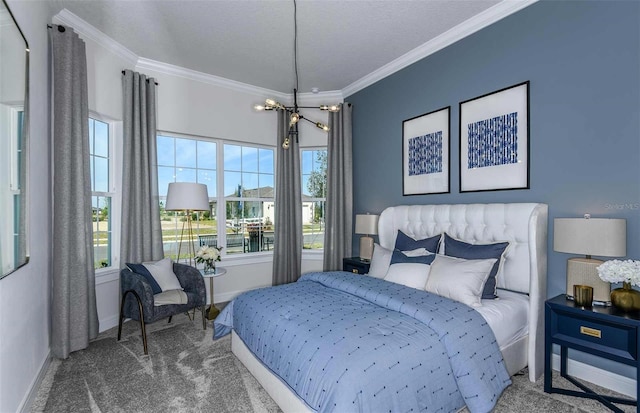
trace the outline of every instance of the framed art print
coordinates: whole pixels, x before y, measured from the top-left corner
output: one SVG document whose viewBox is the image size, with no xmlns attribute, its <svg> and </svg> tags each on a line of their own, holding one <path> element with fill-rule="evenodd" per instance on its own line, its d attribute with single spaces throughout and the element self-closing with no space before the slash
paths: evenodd
<svg viewBox="0 0 640 413">
<path fill-rule="evenodd" d="M 518 189 L 529 189 L 529 80 L 522 83 L 469 100 L 460 103 L 460 120 L 459 124 L 460 138 L 460 192 Z"/>
<path fill-rule="evenodd" d="M 450 123 L 450 106 L 444 108 L 403 121 L 403 195 L 411 195 L 449 193 L 450 170 L 449 165 L 450 139 L 449 135 Z"/>
</svg>

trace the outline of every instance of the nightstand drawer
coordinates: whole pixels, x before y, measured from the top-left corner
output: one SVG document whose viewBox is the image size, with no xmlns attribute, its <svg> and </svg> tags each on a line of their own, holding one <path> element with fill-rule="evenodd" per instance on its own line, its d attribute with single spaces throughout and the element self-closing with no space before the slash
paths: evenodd
<svg viewBox="0 0 640 413">
<path fill-rule="evenodd" d="M 581 346 L 620 357 L 632 360 L 636 360 L 638 356 L 637 351 L 638 346 L 637 339 L 638 330 L 635 326 L 604 322 L 586 317 L 577 317 L 573 314 L 558 312 L 555 315 L 555 319 L 551 328 L 553 338 L 563 340 L 571 343 L 577 346 Z"/>
<path fill-rule="evenodd" d="M 352 257 L 348 258 L 343 258 L 343 271 L 350 272 L 357 274 L 365 274 L 369 272 L 370 265 L 370 261 L 366 261 L 362 260 L 358 257 Z"/>
<path fill-rule="evenodd" d="M 352 272 L 357 274 L 361 274 L 362 268 L 362 266 L 358 266 L 348 263 L 344 263 L 343 266 L 343 271 Z"/>
</svg>

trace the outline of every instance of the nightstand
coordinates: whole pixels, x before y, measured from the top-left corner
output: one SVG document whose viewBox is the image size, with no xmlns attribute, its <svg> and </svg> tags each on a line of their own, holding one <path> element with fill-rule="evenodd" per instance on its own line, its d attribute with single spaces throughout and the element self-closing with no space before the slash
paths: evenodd
<svg viewBox="0 0 640 413">
<path fill-rule="evenodd" d="M 358 257 L 351 257 L 349 258 L 343 258 L 343 271 L 351 272 L 358 274 L 365 274 L 369 272 L 370 264 L 370 260 L 363 260 Z"/>
<path fill-rule="evenodd" d="M 636 406 L 636 411 L 640 411 L 637 400 L 599 395 L 567 374 L 567 357 L 569 348 L 600 357 L 633 366 L 638 370 L 640 366 L 640 313 L 625 313 L 613 307 L 605 307 L 581 308 L 563 294 L 546 301 L 545 306 L 545 358 L 544 391 L 548 393 L 556 393 L 585 398 L 595 399 L 616 412 L 623 411 L 611 403 L 617 403 Z M 553 343 L 560 346 L 560 375 L 584 391 L 579 391 L 556 388 L 552 386 L 551 360 Z M 640 380 L 637 380 L 637 394 L 640 394 Z"/>
</svg>

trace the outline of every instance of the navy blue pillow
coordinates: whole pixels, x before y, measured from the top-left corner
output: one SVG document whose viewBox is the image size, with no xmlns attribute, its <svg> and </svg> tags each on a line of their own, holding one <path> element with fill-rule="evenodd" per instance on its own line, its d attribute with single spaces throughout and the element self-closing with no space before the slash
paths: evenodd
<svg viewBox="0 0 640 413">
<path fill-rule="evenodd" d="M 143 264 L 135 264 L 127 263 L 126 266 L 133 272 L 143 276 L 149 283 L 152 289 L 153 294 L 158 294 L 162 292 L 161 288 L 152 275 L 148 270 Z"/>
<path fill-rule="evenodd" d="M 398 263 L 414 263 L 425 264 L 430 265 L 434 260 L 436 256 L 435 254 L 431 254 L 422 256 L 410 257 L 406 255 L 399 250 L 394 250 L 392 254 L 390 265 Z"/>
<path fill-rule="evenodd" d="M 491 244 L 471 244 L 454 239 L 445 233 L 445 255 L 465 259 L 489 259 L 493 258 L 498 259 L 493 266 L 484 287 L 482 295 L 482 299 L 493 299 L 497 298 L 496 291 L 496 278 L 500 263 L 501 257 L 510 243 L 506 242 Z"/>
<path fill-rule="evenodd" d="M 441 235 L 437 235 L 433 237 L 420 240 L 416 240 L 403 233 L 400 229 L 398 231 L 395 244 L 395 249 L 402 251 L 409 251 L 414 250 L 420 248 L 424 248 L 428 251 L 433 253 L 437 253 L 439 244 L 440 243 Z"/>
</svg>

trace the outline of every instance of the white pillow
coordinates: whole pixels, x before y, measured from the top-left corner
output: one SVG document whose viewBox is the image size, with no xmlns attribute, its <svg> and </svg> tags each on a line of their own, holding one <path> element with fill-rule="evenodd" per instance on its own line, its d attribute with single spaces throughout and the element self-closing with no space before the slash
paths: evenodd
<svg viewBox="0 0 640 413">
<path fill-rule="evenodd" d="M 176 275 L 173 273 L 173 264 L 171 259 L 168 257 L 156 262 L 144 262 L 143 264 L 151 274 L 160 287 L 162 291 L 173 290 L 180 289 L 178 290 L 183 290 Z"/>
<path fill-rule="evenodd" d="M 367 275 L 377 278 L 385 278 L 389 268 L 393 252 L 393 251 L 380 246 L 379 244 L 375 243 L 369 271 Z M 409 257 L 424 256 L 433 254 L 424 248 L 419 248 L 411 251 L 403 251 L 404 254 Z"/>
<path fill-rule="evenodd" d="M 388 270 L 390 263 L 392 255 L 392 251 L 380 246 L 378 243 L 375 243 L 369 271 L 367 275 L 377 278 L 384 278 Z"/>
<path fill-rule="evenodd" d="M 429 275 L 429 271 L 430 265 L 418 263 L 397 263 L 390 266 L 384 280 L 404 285 L 408 287 L 414 288 L 422 290 L 425 289 L 425 284 Z"/>
<path fill-rule="evenodd" d="M 484 285 L 494 264 L 498 260 L 492 259 L 467 260 L 441 255 L 437 255 L 431 266 L 429 277 L 426 281 L 425 290 L 463 303 L 472 307 L 477 307 L 481 306 L 481 297 Z"/>
</svg>

